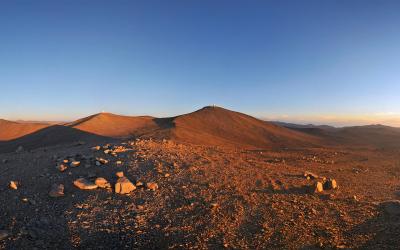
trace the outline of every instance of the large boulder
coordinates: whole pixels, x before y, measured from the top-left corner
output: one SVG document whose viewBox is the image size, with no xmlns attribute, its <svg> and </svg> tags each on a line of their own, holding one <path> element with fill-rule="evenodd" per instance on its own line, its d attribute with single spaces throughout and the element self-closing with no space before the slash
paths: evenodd
<svg viewBox="0 0 400 250">
<path fill-rule="evenodd" d="M 121 194 L 127 194 L 135 190 L 136 188 L 136 187 L 128 178 L 124 177 L 120 177 L 117 181 L 115 185 L 115 192 Z"/>
<path fill-rule="evenodd" d="M 74 185 L 80 189 L 85 190 L 89 190 L 96 189 L 98 186 L 94 183 L 84 178 L 80 178 L 74 181 Z"/>
</svg>

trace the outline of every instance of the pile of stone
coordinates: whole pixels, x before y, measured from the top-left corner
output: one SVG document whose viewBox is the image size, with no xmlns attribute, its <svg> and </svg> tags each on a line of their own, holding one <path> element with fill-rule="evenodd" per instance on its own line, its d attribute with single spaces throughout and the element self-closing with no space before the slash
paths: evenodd
<svg viewBox="0 0 400 250">
<path fill-rule="evenodd" d="M 332 178 L 321 177 L 311 172 L 307 171 L 304 173 L 304 177 L 308 180 L 315 180 L 315 181 L 311 187 L 310 190 L 312 193 L 319 193 L 324 191 L 325 190 L 334 190 L 338 188 L 338 186 L 336 180 Z"/>
</svg>

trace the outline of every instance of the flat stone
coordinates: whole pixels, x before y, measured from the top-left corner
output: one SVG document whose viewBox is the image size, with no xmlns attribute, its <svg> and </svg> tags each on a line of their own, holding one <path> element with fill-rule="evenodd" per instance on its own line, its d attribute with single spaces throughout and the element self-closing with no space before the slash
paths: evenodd
<svg viewBox="0 0 400 250">
<path fill-rule="evenodd" d="M 73 161 L 70 163 L 70 167 L 78 167 L 80 165 L 80 161 Z"/>
<path fill-rule="evenodd" d="M 98 186 L 94 183 L 84 178 L 80 178 L 74 181 L 74 185 L 78 188 L 84 190 L 89 190 L 96 189 Z"/>
<path fill-rule="evenodd" d="M 98 177 L 97 179 L 96 177 L 95 183 L 98 187 L 103 188 L 111 188 L 111 184 L 104 178 L 102 177 Z"/>
<path fill-rule="evenodd" d="M 104 164 L 103 165 L 108 163 L 109 161 L 103 158 L 96 158 L 97 162 L 96 161 L 96 166 L 98 161 L 100 164 Z"/>
</svg>

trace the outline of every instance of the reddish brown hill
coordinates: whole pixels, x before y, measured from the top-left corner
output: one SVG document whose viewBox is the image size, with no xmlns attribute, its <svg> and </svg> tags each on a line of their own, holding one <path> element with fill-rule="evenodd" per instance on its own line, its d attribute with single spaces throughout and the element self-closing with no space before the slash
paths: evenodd
<svg viewBox="0 0 400 250">
<path fill-rule="evenodd" d="M 140 116 L 136 117 L 126 116 L 117 115 L 109 113 L 101 113 L 99 114 L 93 115 L 76 121 L 65 125 L 66 126 L 94 134 L 104 136 L 118 138 L 126 138 L 141 134 L 145 130 L 150 129 L 154 129 L 157 127 L 155 121 L 154 123 L 154 118 L 147 116 Z"/>
<path fill-rule="evenodd" d="M 30 134 L 46 127 L 50 126 L 50 124 L 44 123 L 28 123 L 26 122 L 22 123 L 9 121 L 1 119 L 0 120 L 0 141 L 6 141 L 18 138 L 25 135 Z"/>
<path fill-rule="evenodd" d="M 19 145 L 29 148 L 33 148 L 70 143 L 79 140 L 87 140 L 91 141 L 99 139 L 111 138 L 150 137 L 160 139 L 164 138 L 201 145 L 210 145 L 229 146 L 253 148 L 291 147 L 318 146 L 321 140 L 317 137 L 289 129 L 240 113 L 217 107 L 206 107 L 192 113 L 170 118 L 154 118 L 147 116 L 134 117 L 117 115 L 108 113 L 102 113 L 90 116 L 62 126 L 53 126 L 43 129 L 38 124 L 38 129 L 15 140 L 2 144 L 3 148 L 14 148 Z"/>
<path fill-rule="evenodd" d="M 270 123 L 255 118 L 241 113 L 232 111 L 218 107 L 205 107 L 195 112 L 171 118 L 157 119 L 157 124 L 163 128 L 151 134 L 157 137 L 165 137 L 179 141 L 205 145 L 218 145 L 257 148 L 286 147 L 298 147 L 318 145 L 319 139 L 316 137 L 292 130 Z"/>
</svg>

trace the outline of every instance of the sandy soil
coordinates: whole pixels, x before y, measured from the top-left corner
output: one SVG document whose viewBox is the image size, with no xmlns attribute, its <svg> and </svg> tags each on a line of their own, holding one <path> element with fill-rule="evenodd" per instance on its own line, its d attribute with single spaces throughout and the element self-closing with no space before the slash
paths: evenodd
<svg viewBox="0 0 400 250">
<path fill-rule="evenodd" d="M 0 154 L 0 230 L 6 230 L 8 236 L 0 242 L 0 248 L 11 249 L 163 249 L 167 248 L 182 249 L 324 249 L 347 248 L 378 249 L 400 249 L 400 217 L 387 214 L 380 202 L 399 198 L 400 184 L 400 165 L 399 150 L 388 150 L 345 148 L 300 148 L 288 150 L 250 150 L 194 145 L 169 141 L 136 140 L 116 143 L 128 150 L 112 156 L 101 151 L 91 151 L 92 144 L 47 147 L 19 153 Z M 140 187 L 128 195 L 121 195 L 105 189 L 81 190 L 73 186 L 73 181 L 79 177 L 98 176 L 106 178 L 114 185 L 117 171 L 123 171 L 132 182 L 156 182 L 159 187 L 155 192 Z M 319 193 L 311 193 L 308 188 L 316 181 L 307 179 L 302 175 L 306 171 L 337 180 L 339 188 Z M 60 173 L 55 167 L 59 161 L 69 157 L 81 159 L 82 165 Z M 65 197 L 50 198 L 48 193 L 52 184 L 65 184 Z M 94 157 L 102 157 L 110 160 L 109 164 L 98 166 L 94 164 Z M 8 185 L 11 180 L 18 182 L 18 190 L 9 189 Z M 1 159 L 8 159 L 7 163 L 1 163 Z"/>
</svg>

